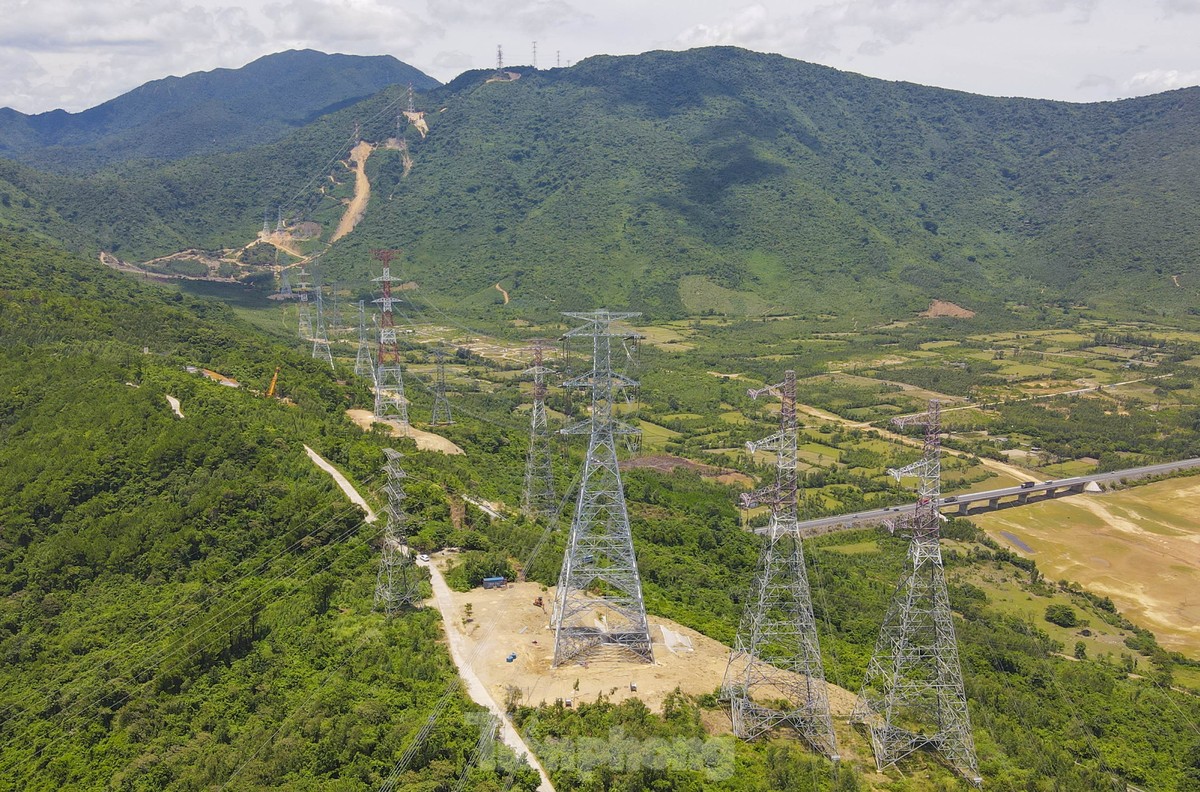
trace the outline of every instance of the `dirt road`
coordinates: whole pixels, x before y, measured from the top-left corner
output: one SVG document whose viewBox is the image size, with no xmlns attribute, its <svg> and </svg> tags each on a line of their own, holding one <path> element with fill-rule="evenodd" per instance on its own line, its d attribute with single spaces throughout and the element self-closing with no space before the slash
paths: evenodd
<svg viewBox="0 0 1200 792">
<path fill-rule="evenodd" d="M 184 418 L 185 417 L 181 409 L 181 402 L 175 397 L 164 393 L 166 399 L 175 415 L 180 418 Z"/>
<path fill-rule="evenodd" d="M 305 445 L 304 449 L 313 462 L 332 477 L 351 502 L 361 507 L 366 513 L 365 522 L 371 523 L 376 521 L 378 516 L 343 474 L 314 450 Z"/>
<path fill-rule="evenodd" d="M 472 654 L 466 637 L 453 627 L 453 620 L 457 611 L 452 594 L 439 569 L 431 563 L 419 561 L 416 563 L 429 569 L 434 593 L 434 603 L 442 615 L 444 631 L 447 637 L 450 651 L 469 696 L 472 700 L 488 709 L 500 719 L 501 726 L 500 733 L 502 741 L 530 763 L 538 771 L 542 781 L 538 788 L 540 792 L 555 792 L 545 770 L 518 732 L 507 714 L 478 676 L 470 661 Z"/>
</svg>

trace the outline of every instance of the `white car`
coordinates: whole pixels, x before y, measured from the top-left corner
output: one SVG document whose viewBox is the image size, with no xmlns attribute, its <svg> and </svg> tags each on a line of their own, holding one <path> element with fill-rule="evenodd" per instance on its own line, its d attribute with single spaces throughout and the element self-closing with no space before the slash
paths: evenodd
<svg viewBox="0 0 1200 792">
<path fill-rule="evenodd" d="M 423 553 L 418 555 L 418 560 L 422 562 L 430 562 L 430 555 Z"/>
</svg>

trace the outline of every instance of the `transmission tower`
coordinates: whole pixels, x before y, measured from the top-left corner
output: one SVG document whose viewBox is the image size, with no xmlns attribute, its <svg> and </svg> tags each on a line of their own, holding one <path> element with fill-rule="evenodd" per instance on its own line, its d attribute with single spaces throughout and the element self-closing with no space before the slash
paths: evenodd
<svg viewBox="0 0 1200 792">
<path fill-rule="evenodd" d="M 544 342 L 537 340 L 533 346 L 533 366 L 524 372 L 533 376 L 533 396 L 530 425 L 530 441 L 527 455 L 522 506 L 523 513 L 529 519 L 550 519 L 555 512 L 556 502 L 553 474 L 553 452 L 547 426 L 545 406 L 546 389 L 545 376 L 551 371 L 543 365 L 545 348 Z"/>
<path fill-rule="evenodd" d="M 566 434 L 589 434 L 590 438 L 573 521 L 558 585 L 555 609 L 555 646 L 553 666 L 558 666 L 602 648 L 620 648 L 643 662 L 653 662 L 652 648 L 616 451 L 616 438 L 639 430 L 616 420 L 612 410 L 621 390 L 638 384 L 612 371 L 612 340 L 638 337 L 633 332 L 615 327 L 613 323 L 640 315 L 635 313 L 613 313 L 602 311 L 564 314 L 587 323 L 567 333 L 564 339 L 589 338 L 592 344 L 592 371 L 563 382 L 565 388 L 590 390 L 591 417 L 560 430 Z M 586 593 L 600 582 L 606 584 L 596 597 Z"/>
<path fill-rule="evenodd" d="M 747 605 L 725 674 L 721 692 L 729 699 L 734 733 L 747 741 L 762 736 L 781 725 L 793 728 L 816 749 L 835 761 L 839 759 L 831 718 L 825 680 L 798 522 L 796 384 L 795 371 L 787 370 L 783 383 L 748 392 L 753 399 L 770 392 L 781 397 L 780 430 L 763 440 L 746 443 L 751 453 L 764 449 L 776 451 L 776 481 L 768 487 L 741 495 L 744 509 L 767 503 L 771 510 L 766 540 L 761 553 L 755 591 Z"/>
<path fill-rule="evenodd" d="M 923 425 L 924 443 L 922 458 L 904 468 L 888 470 L 898 480 L 905 476 L 918 477 L 918 499 L 915 511 L 896 520 L 890 528 L 911 534 L 902 580 L 892 597 L 876 647 L 869 663 L 852 720 L 868 727 L 879 771 L 923 747 L 937 752 L 972 784 L 981 784 L 970 724 L 940 548 L 940 401 L 931 399 L 927 413 L 892 420 L 898 426 Z"/>
<path fill-rule="evenodd" d="M 502 45 L 497 44 L 497 75 L 502 74 L 503 70 L 503 60 Z"/>
<path fill-rule="evenodd" d="M 280 287 L 279 296 L 284 299 L 291 299 L 293 296 L 292 288 L 290 283 L 288 274 L 286 269 L 282 269 L 280 272 Z"/>
<path fill-rule="evenodd" d="M 392 307 L 394 303 L 400 301 L 392 297 L 392 284 L 401 279 L 391 276 L 390 264 L 400 251 L 388 249 L 372 250 L 372 254 L 382 265 L 382 276 L 373 280 L 381 285 L 382 297 L 373 301 L 380 305 L 381 313 L 375 386 L 374 420 L 379 421 L 394 420 L 406 427 L 409 422 L 404 384 Z"/>
<path fill-rule="evenodd" d="M 308 274 L 302 266 L 298 274 L 299 280 L 295 286 L 299 301 L 298 306 L 298 334 L 300 339 L 307 342 L 314 339 L 312 320 L 309 298 L 310 283 L 308 281 Z"/>
<path fill-rule="evenodd" d="M 282 212 L 282 208 L 281 206 L 277 208 L 277 220 L 276 231 L 281 232 L 285 230 L 285 226 Z"/>
<path fill-rule="evenodd" d="M 414 88 L 412 83 L 410 82 L 407 88 L 407 112 L 411 114 L 415 114 Z"/>
<path fill-rule="evenodd" d="M 403 607 L 417 604 L 419 596 L 419 581 L 412 556 L 407 543 L 406 516 L 403 510 L 405 473 L 400 464 L 402 454 L 391 448 L 384 448 L 386 461 L 383 469 L 387 479 L 384 489 L 387 497 L 386 520 L 381 549 L 381 562 L 378 573 L 374 599 L 375 607 L 380 608 L 390 617 Z"/>
<path fill-rule="evenodd" d="M 431 418 L 431 425 L 449 425 L 454 423 L 451 410 L 450 404 L 446 396 L 445 369 L 444 352 L 440 349 L 436 349 L 434 353 L 436 360 L 436 375 L 434 397 Z"/>
<path fill-rule="evenodd" d="M 328 325 L 328 330 L 331 335 L 335 335 L 340 331 L 342 323 L 342 316 L 337 297 L 338 284 L 335 280 L 330 287 L 330 301 L 331 307 Z"/>
<path fill-rule="evenodd" d="M 361 378 L 374 377 L 374 368 L 369 337 L 366 326 L 365 302 L 360 300 L 358 304 L 358 343 L 355 367 L 355 374 Z"/>
<path fill-rule="evenodd" d="M 319 281 L 315 285 L 315 312 L 316 322 L 313 340 L 312 355 L 313 359 L 323 360 L 329 363 L 330 367 L 334 367 L 325 319 L 323 304 L 323 289 Z"/>
<path fill-rule="evenodd" d="M 533 69 L 537 70 L 537 42 L 535 39 L 532 43 L 532 65 Z"/>
<path fill-rule="evenodd" d="M 269 223 L 269 209 L 264 209 L 264 216 L 262 232 L 263 235 L 269 234 L 270 230 Z"/>
</svg>

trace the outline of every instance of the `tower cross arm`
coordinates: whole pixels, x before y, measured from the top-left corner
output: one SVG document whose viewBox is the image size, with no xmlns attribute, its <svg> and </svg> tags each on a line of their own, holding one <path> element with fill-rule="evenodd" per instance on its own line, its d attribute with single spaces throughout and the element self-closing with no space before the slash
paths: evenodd
<svg viewBox="0 0 1200 792">
<path fill-rule="evenodd" d="M 886 472 L 898 481 L 902 478 L 908 476 L 919 476 L 924 475 L 928 467 L 928 460 L 924 458 L 915 461 L 901 468 L 889 468 Z"/>
<path fill-rule="evenodd" d="M 748 492 L 739 494 L 739 502 L 742 509 L 751 509 L 760 505 L 777 503 L 780 499 L 780 493 L 778 484 L 773 484 Z"/>
<path fill-rule="evenodd" d="M 781 397 L 781 393 L 785 383 L 779 383 L 755 389 L 748 389 L 747 393 L 750 398 L 756 400 L 763 395 L 772 395 L 777 397 Z"/>
<path fill-rule="evenodd" d="M 765 438 L 754 441 L 747 441 L 746 446 L 747 450 L 752 453 L 762 450 L 780 450 L 785 442 L 794 434 L 786 431 L 779 431 Z"/>
</svg>

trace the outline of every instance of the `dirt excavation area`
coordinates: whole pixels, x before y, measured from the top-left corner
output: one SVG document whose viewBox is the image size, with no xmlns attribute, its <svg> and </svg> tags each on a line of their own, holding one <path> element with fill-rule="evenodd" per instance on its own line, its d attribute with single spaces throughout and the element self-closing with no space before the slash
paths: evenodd
<svg viewBox="0 0 1200 792">
<path fill-rule="evenodd" d="M 383 421 L 389 428 L 391 435 L 395 437 L 408 437 L 413 439 L 420 450 L 434 451 L 450 455 L 461 455 L 465 453 L 461 447 L 449 440 L 436 434 L 410 426 L 403 426 L 393 421 Z M 363 409 L 350 409 L 345 412 L 350 419 L 365 431 L 370 431 L 375 421 L 373 412 Z"/>
<path fill-rule="evenodd" d="M 347 206 L 346 210 L 330 240 L 330 245 L 348 234 L 354 229 L 365 213 L 370 197 L 370 184 L 365 171 L 365 164 L 374 147 L 369 143 L 361 141 L 350 152 L 349 161 L 355 174 L 355 187 L 353 197 Z"/>
<path fill-rule="evenodd" d="M 554 592 L 532 582 L 509 584 L 507 588 L 451 593 L 454 608 L 448 623 L 469 642 L 473 670 L 498 702 L 505 702 L 515 689 L 524 705 L 553 704 L 556 700 L 593 701 L 602 693 L 614 702 L 637 697 L 654 711 L 660 711 L 666 696 L 676 688 L 693 695 L 711 693 L 720 687 L 729 656 L 730 648 L 693 630 L 661 617 L 650 616 L 654 661 L 652 665 L 612 658 L 552 668 L 554 633 L 550 626 Z M 830 685 L 829 693 L 834 716 L 849 716 L 855 697 L 846 690 Z M 444 568 L 448 559 L 442 554 L 435 555 L 433 562 Z M 533 604 L 541 596 L 545 608 Z M 511 652 L 517 655 L 512 662 L 506 661 Z"/>
</svg>

